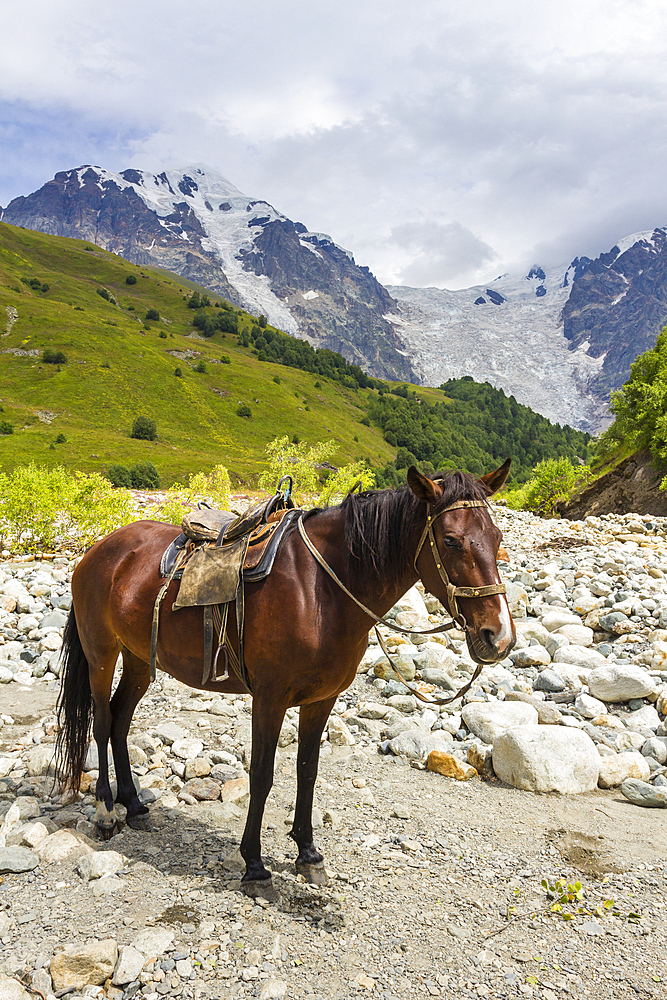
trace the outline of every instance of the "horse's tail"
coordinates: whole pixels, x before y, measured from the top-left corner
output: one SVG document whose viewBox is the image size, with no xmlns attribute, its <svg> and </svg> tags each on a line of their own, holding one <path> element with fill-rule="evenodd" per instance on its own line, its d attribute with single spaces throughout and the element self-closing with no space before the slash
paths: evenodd
<svg viewBox="0 0 667 1000">
<path fill-rule="evenodd" d="M 65 626 L 61 659 L 62 663 L 61 686 L 56 708 L 58 727 L 56 743 L 56 778 L 60 785 L 78 791 L 87 755 L 93 705 L 90 685 L 88 661 L 82 646 L 77 626 L 74 607 L 72 606 Z"/>
</svg>

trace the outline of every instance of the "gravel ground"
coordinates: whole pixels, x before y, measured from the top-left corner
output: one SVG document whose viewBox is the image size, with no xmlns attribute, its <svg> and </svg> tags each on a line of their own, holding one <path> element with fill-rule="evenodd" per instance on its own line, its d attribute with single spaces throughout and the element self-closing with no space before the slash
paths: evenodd
<svg viewBox="0 0 667 1000">
<path fill-rule="evenodd" d="M 264 856 L 274 873 L 275 898 L 251 900 L 240 892 L 239 840 L 243 829 L 249 748 L 250 698 L 202 698 L 161 673 L 137 710 L 130 737 L 133 768 L 151 810 L 148 831 L 125 828 L 105 844 L 94 839 L 92 786 L 96 762 L 91 752 L 82 795 L 62 801 L 48 775 L 58 683 L 53 671 L 56 627 L 17 631 L 19 610 L 4 607 L 5 644 L 20 642 L 32 654 L 0 689 L 0 803 L 5 871 L 0 886 L 0 972 L 47 996 L 176 997 L 346 998 L 355 996 L 398 997 L 664 997 L 667 978 L 667 812 L 632 805 L 616 787 L 573 795 L 533 794 L 488 777 L 456 782 L 424 768 L 423 761 L 378 751 L 388 719 L 369 719 L 361 730 L 360 704 L 388 705 L 392 689 L 375 669 L 359 675 L 340 705 L 323 749 L 316 801 L 316 842 L 325 856 L 332 884 L 314 889 L 293 874 L 295 852 L 287 834 L 295 792 L 294 714 L 286 720 L 264 824 Z M 508 551 L 507 580 L 585 550 L 603 560 L 612 550 L 665 566 L 665 535 L 661 525 L 631 532 L 626 518 L 581 522 L 545 522 L 497 510 Z M 633 630 L 603 637 L 612 648 L 608 662 L 642 664 L 659 684 L 659 599 L 648 623 L 640 614 Z M 38 617 L 67 608 L 67 581 L 73 561 L 63 555 L 55 567 L 62 577 L 34 599 L 47 607 L 20 612 Z M 554 913 L 540 883 L 582 883 L 581 900 Z M 544 620 L 543 594 L 523 578 L 515 585 L 525 590 L 529 619 Z M 483 685 L 470 701 L 502 703 L 500 682 Z M 508 665 L 519 689 L 522 676 L 529 691 L 539 670 Z M 0 997 L 21 996 L 19 983 L 0 975 Z M 458 734 L 451 755 L 464 762 L 471 734 Z M 565 584 L 565 598 L 551 608 L 570 607 L 573 585 Z M 634 707 L 625 704 L 612 707 L 619 720 Z M 9 669 L 20 661 L 13 645 Z"/>
</svg>

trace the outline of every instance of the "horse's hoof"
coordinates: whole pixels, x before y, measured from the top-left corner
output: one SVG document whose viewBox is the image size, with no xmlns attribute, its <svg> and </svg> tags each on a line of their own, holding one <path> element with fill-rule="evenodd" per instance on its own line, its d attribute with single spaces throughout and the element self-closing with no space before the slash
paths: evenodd
<svg viewBox="0 0 667 1000">
<path fill-rule="evenodd" d="M 313 885 L 320 887 L 328 886 L 331 882 L 323 862 L 315 864 L 303 863 L 301 864 L 297 862 L 295 866 L 297 874 L 302 875 L 307 882 Z"/>
<path fill-rule="evenodd" d="M 261 898 L 275 904 L 279 899 L 279 895 L 274 885 L 271 876 L 267 879 L 243 879 L 241 883 L 241 890 L 248 896 L 252 898 Z"/>
<path fill-rule="evenodd" d="M 101 840 L 106 841 L 110 840 L 114 834 L 116 827 L 116 823 L 108 824 L 104 824 L 96 823 L 96 829 L 97 835 Z"/>
<path fill-rule="evenodd" d="M 150 832 L 151 828 L 149 818 L 141 813 L 133 816 L 127 815 L 126 822 L 127 826 L 136 831 Z"/>
</svg>

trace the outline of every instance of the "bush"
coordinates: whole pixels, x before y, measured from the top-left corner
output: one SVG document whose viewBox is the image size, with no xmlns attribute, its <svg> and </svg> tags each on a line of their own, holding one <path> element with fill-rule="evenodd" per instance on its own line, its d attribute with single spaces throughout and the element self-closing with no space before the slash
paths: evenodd
<svg viewBox="0 0 667 1000">
<path fill-rule="evenodd" d="M 183 374 L 182 370 L 180 367 L 176 367 L 174 371 L 175 378 L 176 377 L 181 378 Z"/>
<path fill-rule="evenodd" d="M 201 297 L 197 291 L 194 291 L 189 299 L 187 304 L 189 309 L 198 309 L 202 308 L 203 303 Z"/>
<path fill-rule="evenodd" d="M 260 315 L 258 319 L 258 324 L 260 328 L 265 329 L 267 325 L 267 319 L 265 315 L 261 314 Z"/>
<path fill-rule="evenodd" d="M 32 551 L 52 548 L 59 542 L 78 548 L 86 548 L 99 538 L 113 530 L 136 519 L 132 507 L 132 498 L 126 491 L 113 489 L 109 481 L 97 473 L 86 475 L 59 467 L 49 469 L 32 464 L 16 468 L 10 476 L 0 474 L 0 534 L 3 546 L 17 552 Z"/>
<path fill-rule="evenodd" d="M 207 367 L 204 361 L 200 360 L 195 367 L 194 370 L 199 373 L 207 373 Z"/>
<path fill-rule="evenodd" d="M 48 348 L 43 351 L 42 360 L 44 363 L 61 365 L 67 363 L 67 356 L 62 351 L 58 351 Z"/>
<path fill-rule="evenodd" d="M 137 279 L 135 275 L 133 274 L 129 274 L 128 276 L 127 274 L 125 281 L 127 285 L 134 285 L 137 283 Z"/>
<path fill-rule="evenodd" d="M 159 334 L 159 338 L 162 339 L 167 339 L 167 333 L 164 331 L 160 331 Z"/>
<path fill-rule="evenodd" d="M 276 375 L 273 378 L 273 382 L 276 384 L 281 384 L 281 381 L 280 376 Z"/>
<path fill-rule="evenodd" d="M 107 301 L 110 301 L 111 299 L 110 293 L 105 288 L 101 288 L 97 287 L 96 291 L 98 295 Z"/>
<path fill-rule="evenodd" d="M 135 418 L 130 435 L 131 438 L 150 441 L 157 440 L 158 435 L 155 421 L 143 415 Z"/>
<path fill-rule="evenodd" d="M 62 444 L 67 442 L 67 438 L 66 437 L 63 433 L 59 433 L 56 438 L 55 441 L 56 444 Z"/>
<path fill-rule="evenodd" d="M 504 496 L 510 509 L 526 509 L 545 517 L 555 517 L 559 503 L 567 499 L 575 490 L 590 480 L 590 469 L 588 465 L 575 466 L 566 458 L 542 460 L 534 469 L 532 477 L 521 488 L 508 491 Z"/>
<path fill-rule="evenodd" d="M 158 311 L 154 308 L 150 308 L 146 311 L 145 318 L 146 321 L 159 321 L 160 315 Z"/>
<path fill-rule="evenodd" d="M 231 360 L 230 356 L 226 354 L 222 354 L 220 357 L 220 363 L 225 364 L 231 364 Z"/>
<path fill-rule="evenodd" d="M 231 500 L 231 485 L 227 469 L 221 465 L 216 465 L 208 475 L 200 472 L 191 476 L 188 485 L 176 484 L 170 488 L 164 501 L 150 510 L 150 517 L 172 524 L 180 525 L 185 513 L 195 507 L 199 500 L 204 499 L 219 509 L 229 510 Z"/>
<path fill-rule="evenodd" d="M 41 287 L 41 292 L 43 293 L 47 293 L 50 289 L 50 287 L 48 283 L 43 283 Z"/>
<path fill-rule="evenodd" d="M 246 404 L 239 404 L 236 410 L 236 415 L 240 417 L 251 418 L 252 414 L 251 408 Z"/>
<path fill-rule="evenodd" d="M 313 495 L 317 496 L 316 503 L 320 505 L 338 504 L 357 481 L 361 481 L 363 489 L 371 488 L 375 483 L 374 475 L 363 459 L 339 469 L 333 469 L 319 495 L 321 468 L 332 457 L 336 449 L 335 441 L 320 442 L 309 447 L 306 442 L 299 442 L 298 437 L 290 443 L 287 434 L 267 443 L 268 466 L 260 477 L 259 486 L 263 489 L 272 490 L 283 475 L 290 474 L 295 480 L 295 493 L 305 502 L 312 502 Z"/>
<path fill-rule="evenodd" d="M 12 424 L 9 421 L 3 420 L 0 423 L 0 434 L 4 435 L 13 434 L 14 428 Z"/>
<path fill-rule="evenodd" d="M 112 484 L 115 488 L 130 488 L 132 485 L 132 480 L 128 467 L 118 464 L 112 464 L 107 468 L 106 477 Z"/>
<path fill-rule="evenodd" d="M 160 485 L 160 479 L 158 471 L 155 465 L 149 461 L 143 461 L 132 466 L 129 470 L 131 484 L 134 489 L 158 489 Z"/>
</svg>

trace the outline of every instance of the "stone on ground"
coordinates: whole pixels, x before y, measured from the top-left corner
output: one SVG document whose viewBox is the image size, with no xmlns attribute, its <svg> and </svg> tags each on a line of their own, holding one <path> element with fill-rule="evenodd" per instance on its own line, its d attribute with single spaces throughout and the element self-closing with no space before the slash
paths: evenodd
<svg viewBox="0 0 667 1000">
<path fill-rule="evenodd" d="M 626 701 L 636 698 L 643 698 L 655 694 L 656 689 L 654 680 L 647 671 L 638 666 L 631 664 L 607 663 L 603 666 L 597 667 L 588 674 L 587 682 L 591 695 L 605 702 L 617 703 Z"/>
<path fill-rule="evenodd" d="M 661 786 L 654 786 L 646 782 L 631 778 L 629 778 L 621 784 L 620 789 L 623 795 L 632 803 L 641 806 L 651 808 L 667 808 L 667 787 Z"/>
<path fill-rule="evenodd" d="M 428 770 L 456 780 L 464 781 L 477 776 L 478 773 L 474 767 L 468 764 L 462 762 L 452 755 L 439 750 L 433 750 L 428 754 L 427 763 Z"/>
<path fill-rule="evenodd" d="M 601 759 L 591 738 L 581 730 L 563 727 L 530 725 L 522 725 L 514 728 L 497 737 L 493 747 L 493 766 L 497 776 L 508 784 L 524 790 L 538 792 L 557 792 L 563 794 L 576 794 L 592 790 L 597 785 Z"/>
<path fill-rule="evenodd" d="M 598 783 L 601 788 L 619 787 L 627 778 L 632 778 L 647 782 L 650 776 L 650 768 L 645 757 L 636 751 L 630 751 L 618 754 L 606 755 L 600 759 L 600 769 Z"/>
<path fill-rule="evenodd" d="M 138 979 L 146 962 L 145 956 L 139 951 L 130 945 L 126 945 L 119 948 L 119 955 L 112 979 L 112 984 L 116 986 L 122 986 L 131 983 Z"/>
<path fill-rule="evenodd" d="M 535 708 L 530 705 L 519 702 L 468 703 L 462 710 L 462 719 L 469 730 L 486 744 L 493 744 L 496 738 L 509 729 L 526 725 L 534 725 L 538 723 L 538 714 Z"/>
<path fill-rule="evenodd" d="M 0 848 L 0 873 L 19 873 L 33 870 L 39 863 L 39 857 L 32 851 L 24 847 L 17 846 Z"/>
<path fill-rule="evenodd" d="M 66 990 L 70 988 L 81 989 L 89 985 L 100 986 L 113 974 L 118 956 L 117 944 L 114 939 L 94 940 L 88 944 L 72 943 L 52 958 L 50 968 L 54 991 Z"/>
</svg>

